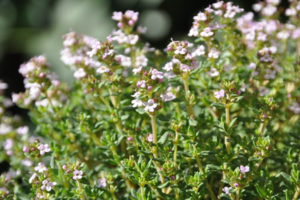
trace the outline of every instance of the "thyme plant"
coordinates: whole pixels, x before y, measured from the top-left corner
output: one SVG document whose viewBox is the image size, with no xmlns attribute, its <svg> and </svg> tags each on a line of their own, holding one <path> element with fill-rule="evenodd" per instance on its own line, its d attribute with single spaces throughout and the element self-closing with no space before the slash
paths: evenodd
<svg viewBox="0 0 300 200">
<path fill-rule="evenodd" d="M 158 199 L 162 200 L 231 199 L 275 199 L 298 200 L 300 191 L 300 115 L 300 1 L 290 0 L 290 6 L 285 10 L 277 8 L 280 0 L 267 0 L 256 4 L 252 8 L 258 13 L 256 18 L 252 12 L 247 13 L 230 2 L 218 1 L 196 15 L 186 40 L 171 40 L 165 50 L 156 49 L 141 40 L 141 36 L 147 29 L 137 25 L 138 13 L 130 10 L 123 12 L 114 12 L 112 17 L 118 27 L 104 42 L 72 31 L 63 36 L 64 48 L 61 52 L 61 60 L 74 71 L 75 83 L 70 85 L 60 82 L 51 71 L 45 57 L 38 56 L 21 65 L 19 72 L 24 76 L 25 91 L 19 94 L 13 94 L 12 101 L 22 108 L 27 109 L 34 125 L 29 129 L 20 119 L 4 111 L 12 102 L 1 95 L 0 102 L 0 123 L 1 160 L 10 163 L 9 171 L 0 176 L 0 199 L 134 199 L 145 200 Z M 7 85 L 0 81 L 1 94 Z"/>
</svg>

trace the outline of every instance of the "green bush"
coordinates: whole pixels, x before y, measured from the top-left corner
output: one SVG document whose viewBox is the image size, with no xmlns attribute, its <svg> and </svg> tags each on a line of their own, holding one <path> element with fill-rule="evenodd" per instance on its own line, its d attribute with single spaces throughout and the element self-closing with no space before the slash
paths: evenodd
<svg viewBox="0 0 300 200">
<path fill-rule="evenodd" d="M 297 200 L 300 192 L 299 148 L 300 112 L 300 3 L 294 0 L 286 10 L 277 9 L 278 0 L 268 0 L 254 5 L 254 10 L 258 12 L 258 20 L 254 20 L 254 13 L 244 13 L 242 9 L 229 2 L 217 2 L 196 15 L 187 40 L 178 41 L 172 40 L 164 51 L 153 48 L 147 43 L 143 43 L 139 37 L 146 29 L 137 25 L 138 13 L 133 11 L 114 12 L 112 17 L 117 23 L 118 28 L 103 42 L 91 37 L 71 32 L 63 36 L 64 49 L 60 52 L 62 61 L 74 71 L 74 76 L 77 80 L 72 86 L 62 83 L 50 72 L 46 58 L 42 56 L 35 57 L 20 67 L 20 73 L 24 76 L 25 92 L 12 95 L 13 102 L 29 111 L 34 127 L 23 126 L 21 120 L 4 112 L 11 102 L 2 96 L 0 100 L 0 123 L 1 160 L 10 163 L 10 170 L 0 177 L 0 199 L 152 199 L 234 199 L 276 199 Z M 4 90 L 8 86 L 1 82 L 0 89 Z"/>
</svg>

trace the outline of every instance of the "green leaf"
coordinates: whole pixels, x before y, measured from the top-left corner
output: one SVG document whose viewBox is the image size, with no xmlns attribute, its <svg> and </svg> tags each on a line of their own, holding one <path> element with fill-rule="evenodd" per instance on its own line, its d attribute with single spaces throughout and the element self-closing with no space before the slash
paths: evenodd
<svg viewBox="0 0 300 200">
<path fill-rule="evenodd" d="M 169 133 L 170 132 L 165 132 L 160 138 L 158 142 L 160 144 L 164 144 L 166 141 L 168 137 Z"/>
<path fill-rule="evenodd" d="M 190 118 L 189 121 L 189 125 L 191 126 L 195 126 L 199 123 L 195 120 Z"/>
</svg>

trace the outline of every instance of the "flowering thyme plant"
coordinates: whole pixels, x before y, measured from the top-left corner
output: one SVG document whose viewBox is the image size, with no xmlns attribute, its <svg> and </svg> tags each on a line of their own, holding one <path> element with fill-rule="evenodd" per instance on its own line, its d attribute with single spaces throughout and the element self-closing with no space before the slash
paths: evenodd
<svg viewBox="0 0 300 200">
<path fill-rule="evenodd" d="M 46 58 L 42 56 L 35 57 L 20 66 L 20 73 L 24 76 L 25 92 L 12 95 L 13 102 L 23 108 L 27 108 L 36 127 L 30 129 L 22 124 L 21 120 L 6 113 L 5 108 L 11 105 L 11 101 L 1 96 L 0 101 L 0 123 L 1 159 L 10 163 L 10 170 L 0 177 L 0 199 L 152 199 L 214 199 L 277 199 L 298 200 L 300 191 L 300 139 L 299 135 L 300 125 L 300 59 L 300 3 L 296 0 L 290 0 L 290 6 L 287 10 L 278 9 L 279 0 L 267 0 L 252 6 L 260 17 L 256 21 L 252 12 L 247 13 L 230 2 L 218 1 L 196 15 L 187 40 L 178 41 L 172 40 L 164 51 L 157 50 L 139 39 L 146 29 L 137 25 L 138 13 L 133 11 L 114 12 L 112 18 L 119 27 L 104 41 L 72 32 L 63 36 L 64 49 L 60 52 L 62 61 L 74 71 L 74 76 L 77 80 L 74 85 L 69 86 L 61 82 L 50 71 Z M 278 19 L 283 14 L 288 18 L 284 24 Z M 0 95 L 7 85 L 0 81 Z"/>
</svg>

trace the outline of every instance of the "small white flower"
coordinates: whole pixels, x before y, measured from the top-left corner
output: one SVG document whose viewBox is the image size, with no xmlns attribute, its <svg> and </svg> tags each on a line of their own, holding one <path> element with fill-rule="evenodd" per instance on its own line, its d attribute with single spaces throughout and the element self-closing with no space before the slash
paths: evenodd
<svg viewBox="0 0 300 200">
<path fill-rule="evenodd" d="M 120 55 L 116 55 L 115 57 L 116 61 L 120 63 L 120 65 L 126 67 L 130 67 L 131 65 L 131 58 L 126 56 Z"/>
<path fill-rule="evenodd" d="M 195 16 L 192 18 L 196 21 L 206 21 L 207 19 L 207 17 L 205 13 L 201 12 L 200 12 Z"/>
<path fill-rule="evenodd" d="M 264 7 L 263 6 L 261 3 L 257 3 L 252 6 L 254 7 L 252 7 L 255 12 L 257 12 L 262 11 L 260 10 Z"/>
<path fill-rule="evenodd" d="M 29 183 L 32 183 L 33 181 L 37 176 L 37 174 L 35 172 L 29 179 Z"/>
<path fill-rule="evenodd" d="M 131 101 L 133 107 L 141 107 L 143 104 L 143 102 L 139 99 L 135 99 Z"/>
<path fill-rule="evenodd" d="M 0 135 L 2 135 L 6 134 L 11 131 L 12 131 L 12 127 L 6 124 L 0 124 Z"/>
<path fill-rule="evenodd" d="M 118 21 L 122 20 L 123 13 L 121 12 L 113 12 L 113 14 L 112 19 L 116 21 Z"/>
<path fill-rule="evenodd" d="M 205 37 L 210 37 L 214 34 L 211 28 L 209 27 L 208 27 L 204 28 L 204 29 L 200 34 L 200 36 Z"/>
<path fill-rule="evenodd" d="M 41 190 L 45 190 L 49 192 L 51 191 L 53 187 L 58 183 L 49 181 L 49 179 L 45 179 L 47 180 L 43 180 L 42 183 Z"/>
<path fill-rule="evenodd" d="M 256 69 L 256 64 L 254 63 L 250 63 L 248 67 L 248 68 L 252 70 Z"/>
<path fill-rule="evenodd" d="M 222 88 L 221 90 L 214 92 L 214 94 L 215 98 L 219 99 L 225 97 L 225 92 Z"/>
<path fill-rule="evenodd" d="M 169 87 L 166 92 L 165 94 L 161 94 L 160 96 L 164 102 L 171 101 L 175 99 L 177 97 L 171 92 L 172 88 L 170 87 Z"/>
<path fill-rule="evenodd" d="M 13 146 L 14 143 L 12 139 L 8 138 L 10 139 L 6 139 L 3 144 L 4 149 L 6 150 L 10 150 Z"/>
<path fill-rule="evenodd" d="M 163 68 L 165 71 L 172 71 L 173 69 L 173 62 L 172 61 L 167 63 L 166 63 Z"/>
<path fill-rule="evenodd" d="M 227 187 L 227 186 L 223 188 L 222 191 L 227 195 L 231 194 L 230 193 L 231 187 Z"/>
<path fill-rule="evenodd" d="M 274 6 L 272 5 L 268 5 L 262 9 L 262 14 L 266 16 L 272 16 L 277 10 L 278 9 Z"/>
<path fill-rule="evenodd" d="M 153 142 L 153 134 L 149 134 L 147 137 L 147 141 L 149 142 Z"/>
<path fill-rule="evenodd" d="M 297 13 L 296 9 L 292 8 L 288 8 L 288 10 L 287 8 L 285 12 L 286 16 L 295 16 Z"/>
<path fill-rule="evenodd" d="M 296 102 L 295 102 L 288 108 L 296 114 L 299 114 L 300 112 L 300 105 Z"/>
<path fill-rule="evenodd" d="M 224 3 L 223 1 L 218 1 L 220 2 L 213 3 L 212 6 L 216 9 L 218 9 L 222 7 Z"/>
<path fill-rule="evenodd" d="M 281 32 L 277 33 L 277 38 L 279 39 L 286 40 L 290 35 L 291 34 L 287 31 L 279 31 Z"/>
<path fill-rule="evenodd" d="M 19 135 L 26 135 L 27 134 L 29 130 L 28 126 L 22 126 L 20 127 L 16 130 Z"/>
<path fill-rule="evenodd" d="M 8 85 L 0 80 L 0 90 L 4 90 L 7 89 Z"/>
<path fill-rule="evenodd" d="M 137 67 L 142 67 L 140 66 L 144 67 L 147 66 L 148 62 L 148 58 L 147 60 L 146 56 L 142 55 L 138 56 L 137 55 L 135 62 L 137 63 L 135 63 Z"/>
<path fill-rule="evenodd" d="M 109 68 L 106 68 L 108 67 L 101 65 L 103 66 L 101 66 L 95 71 L 100 74 L 101 74 L 109 72 Z"/>
<path fill-rule="evenodd" d="M 34 170 L 40 173 L 42 173 L 48 170 L 46 166 L 42 163 L 41 162 L 37 164 L 39 165 L 35 167 Z"/>
<path fill-rule="evenodd" d="M 141 72 L 142 68 L 143 67 L 135 67 L 137 68 L 133 68 L 133 70 L 132 70 L 134 74 L 136 74 L 140 72 Z"/>
<path fill-rule="evenodd" d="M 161 79 L 163 79 L 163 72 L 161 72 L 155 69 L 153 69 L 151 73 L 152 74 L 151 77 L 152 80 Z"/>
<path fill-rule="evenodd" d="M 220 53 L 220 52 L 215 49 L 211 49 L 209 53 L 208 52 L 208 57 L 211 58 L 217 59 L 219 57 Z"/>
<path fill-rule="evenodd" d="M 98 187 L 101 188 L 105 188 L 107 186 L 107 182 L 105 178 L 102 178 L 98 180 Z"/>
<path fill-rule="evenodd" d="M 197 37 L 199 33 L 198 26 L 192 26 L 192 27 L 189 32 L 188 35 L 190 37 L 195 36 L 193 37 Z"/>
<path fill-rule="evenodd" d="M 73 179 L 75 180 L 82 179 L 83 172 L 79 170 L 75 170 L 73 173 Z"/>
<path fill-rule="evenodd" d="M 74 72 L 74 77 L 79 80 L 80 79 L 86 76 L 86 73 L 84 69 L 82 68 L 80 68 Z"/>
<path fill-rule="evenodd" d="M 144 102 L 145 107 L 145 111 L 152 112 L 154 112 L 156 107 L 159 105 L 156 103 L 155 102 L 153 99 L 149 99 L 145 104 Z"/>
<path fill-rule="evenodd" d="M 249 166 L 245 166 L 241 165 L 240 168 L 241 173 L 244 174 L 250 171 L 250 167 Z"/>
<path fill-rule="evenodd" d="M 135 45 L 137 42 L 139 38 L 139 36 L 138 35 L 134 35 L 132 34 L 128 36 L 128 43 L 132 45 Z"/>
<path fill-rule="evenodd" d="M 211 68 L 211 70 L 207 73 L 212 77 L 214 77 L 219 76 L 219 71 L 217 69 L 213 68 Z"/>
<path fill-rule="evenodd" d="M 48 144 L 41 144 L 38 146 L 39 152 L 40 150 L 40 155 L 44 155 L 46 153 L 51 151 L 51 149 L 50 149 Z"/>
<path fill-rule="evenodd" d="M 191 67 L 185 64 L 181 64 L 180 66 L 180 70 L 183 72 L 189 72 L 191 69 Z"/>
<path fill-rule="evenodd" d="M 146 88 L 146 81 L 144 80 L 140 80 L 142 81 L 138 81 L 136 85 L 138 86 L 136 87 Z"/>
<path fill-rule="evenodd" d="M 21 161 L 21 164 L 27 167 L 31 167 L 33 163 L 32 161 L 28 159 L 25 159 Z"/>
<path fill-rule="evenodd" d="M 174 52 L 175 54 L 179 55 L 183 55 L 187 53 L 187 49 L 181 46 L 177 46 Z"/>
<path fill-rule="evenodd" d="M 203 45 L 199 45 L 192 53 L 192 57 L 200 56 L 205 54 L 205 47 Z"/>
</svg>

